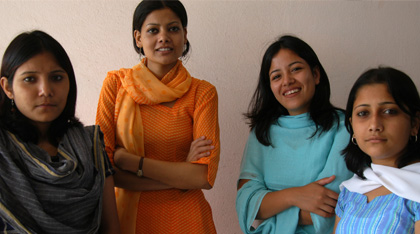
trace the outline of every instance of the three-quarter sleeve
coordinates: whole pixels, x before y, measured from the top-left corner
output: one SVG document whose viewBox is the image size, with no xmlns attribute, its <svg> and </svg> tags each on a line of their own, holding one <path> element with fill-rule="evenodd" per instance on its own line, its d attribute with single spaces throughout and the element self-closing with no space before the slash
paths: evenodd
<svg viewBox="0 0 420 234">
<path fill-rule="evenodd" d="M 210 151 L 210 155 L 193 162 L 192 163 L 208 165 L 208 174 L 207 179 L 210 185 L 213 186 L 215 181 L 217 172 L 220 155 L 220 140 L 219 135 L 218 112 L 218 97 L 217 92 L 215 87 L 209 83 L 205 81 L 201 81 L 196 91 L 196 95 L 194 108 L 193 119 L 193 138 L 196 139 L 202 136 L 212 140 L 212 145 L 216 147 Z"/>
<path fill-rule="evenodd" d="M 115 107 L 118 91 L 121 85 L 118 77 L 116 72 L 108 72 L 107 76 L 104 81 L 100 94 L 98 103 L 96 119 L 96 124 L 100 126 L 104 136 L 105 149 L 112 164 L 114 164 L 113 160 L 113 156 L 115 149 L 116 140 L 115 129 Z"/>
</svg>

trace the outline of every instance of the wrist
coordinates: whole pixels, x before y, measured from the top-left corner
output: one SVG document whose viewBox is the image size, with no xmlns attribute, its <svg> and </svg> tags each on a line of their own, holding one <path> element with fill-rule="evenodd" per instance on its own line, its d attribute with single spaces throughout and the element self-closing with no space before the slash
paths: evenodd
<svg viewBox="0 0 420 234">
<path fill-rule="evenodd" d="M 139 177 L 143 177 L 143 167 L 144 157 L 140 157 L 138 168 L 136 175 Z"/>
</svg>

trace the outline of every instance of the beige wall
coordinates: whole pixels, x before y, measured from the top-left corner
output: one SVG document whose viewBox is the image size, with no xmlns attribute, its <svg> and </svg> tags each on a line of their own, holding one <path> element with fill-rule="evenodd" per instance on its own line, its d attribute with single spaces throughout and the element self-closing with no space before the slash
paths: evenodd
<svg viewBox="0 0 420 234">
<path fill-rule="evenodd" d="M 420 2 L 352 1 L 205 1 L 182 0 L 189 15 L 188 37 L 192 45 L 192 53 L 186 65 L 192 75 L 198 78 L 208 80 L 217 87 L 219 93 L 220 119 L 222 150 L 219 171 L 215 187 L 205 194 L 212 207 L 218 232 L 222 234 L 240 233 L 235 210 L 236 182 L 243 149 L 249 131 L 241 114 L 246 110 L 257 81 L 261 57 L 268 44 L 281 34 L 290 33 L 299 36 L 310 44 L 317 53 L 330 78 L 333 103 L 344 108 L 349 90 L 355 79 L 367 68 L 382 65 L 393 66 L 404 71 L 413 78 L 418 88 L 420 88 L 420 36 L 418 24 L 420 23 Z M 131 18 L 138 1 L 30 1 L 0 0 L 0 54 L 2 55 L 9 42 L 19 33 L 26 30 L 41 29 L 52 35 L 64 46 L 72 60 L 75 70 L 79 89 L 77 114 L 85 124 L 94 124 L 97 100 L 106 71 L 135 65 L 139 60 L 132 47 L 131 34 Z"/>
</svg>

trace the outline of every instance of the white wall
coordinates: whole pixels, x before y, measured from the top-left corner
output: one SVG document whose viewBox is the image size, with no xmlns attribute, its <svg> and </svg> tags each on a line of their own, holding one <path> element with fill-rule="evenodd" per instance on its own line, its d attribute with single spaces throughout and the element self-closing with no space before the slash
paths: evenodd
<svg viewBox="0 0 420 234">
<path fill-rule="evenodd" d="M 188 37 L 192 45 L 192 53 L 186 65 L 192 75 L 198 78 L 208 80 L 218 88 L 219 96 L 221 137 L 222 149 L 218 177 L 214 188 L 206 192 L 206 196 L 211 204 L 218 232 L 222 234 L 241 233 L 239 227 L 235 210 L 236 182 L 243 149 L 249 131 L 241 114 L 246 111 L 250 99 L 256 85 L 262 55 L 268 45 L 278 36 L 285 33 L 290 33 L 300 37 L 310 44 L 317 53 L 330 78 L 333 103 L 344 108 L 349 90 L 354 81 L 365 69 L 383 64 L 393 66 L 406 72 L 420 89 L 420 36 L 418 24 L 420 23 L 420 2 L 352 1 L 207 1 L 182 0 L 189 15 Z M 103 79 L 107 71 L 135 65 L 139 60 L 132 47 L 131 30 L 132 14 L 139 1 L 94 1 L 90 0 L 78 1 L 28 1 L 0 0 L 0 55 L 15 36 L 24 30 L 41 29 L 52 35 L 64 46 L 73 62 L 79 87 L 77 113 L 85 124 L 94 124 L 97 101 Z"/>
</svg>

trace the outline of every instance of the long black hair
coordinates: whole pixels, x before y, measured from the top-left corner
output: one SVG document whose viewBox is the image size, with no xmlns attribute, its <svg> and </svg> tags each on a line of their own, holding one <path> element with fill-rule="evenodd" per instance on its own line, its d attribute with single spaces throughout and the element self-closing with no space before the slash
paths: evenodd
<svg viewBox="0 0 420 234">
<path fill-rule="evenodd" d="M 330 86 L 328 77 L 316 54 L 308 44 L 299 38 L 290 35 L 286 35 L 281 37 L 269 46 L 263 57 L 259 77 L 258 84 L 253 96 L 245 117 L 250 120 L 249 124 L 251 129 L 255 129 L 256 137 L 260 143 L 267 146 L 272 144 L 269 135 L 269 127 L 281 116 L 288 115 L 288 110 L 277 101 L 270 87 L 269 71 L 273 57 L 282 49 L 288 49 L 292 51 L 307 62 L 313 72 L 318 68 L 320 75 L 320 83 L 316 85 L 315 92 L 310 104 L 309 113 L 316 126 L 316 130 L 313 135 L 314 137 L 319 130 L 321 133 L 327 131 L 332 127 L 334 123 L 339 124 L 339 117 L 337 110 L 330 102 Z"/>
<path fill-rule="evenodd" d="M 182 3 L 178 0 L 142 0 L 138 5 L 135 10 L 133 17 L 133 26 L 132 30 L 133 36 L 133 45 L 136 52 L 142 55 L 144 55 L 143 49 L 138 47 L 134 35 L 134 33 L 136 30 L 140 32 L 143 24 L 147 16 L 153 11 L 162 9 L 167 8 L 171 9 L 179 18 L 183 27 L 186 28 L 188 24 L 188 19 L 186 10 Z M 182 57 L 188 54 L 190 48 L 190 44 L 188 40 L 187 41 L 186 46 L 183 52 Z"/>
<path fill-rule="evenodd" d="M 36 30 L 31 32 L 25 32 L 20 34 L 14 38 L 5 51 L 2 61 L 1 68 L 1 77 L 6 77 L 10 86 L 12 86 L 16 70 L 24 63 L 38 54 L 45 52 L 51 53 L 55 58 L 60 66 L 65 70 L 69 78 L 70 87 L 66 105 L 63 111 L 58 118 L 53 121 L 47 133 L 49 141 L 53 144 L 58 144 L 58 140 L 67 130 L 72 124 L 81 124 L 75 116 L 76 101 L 77 93 L 76 81 L 74 71 L 68 55 L 62 46 L 51 36 L 44 32 Z M 0 127 L 18 135 L 22 140 L 37 143 L 39 138 L 40 131 L 16 108 L 12 111 L 11 101 L 4 92 L 4 90 L 0 88 Z"/>
<path fill-rule="evenodd" d="M 350 119 L 353 113 L 353 106 L 358 92 L 363 86 L 374 84 L 385 84 L 388 88 L 388 90 L 391 95 L 400 109 L 411 117 L 412 122 L 416 119 L 420 121 L 419 117 L 420 111 L 420 97 L 415 85 L 409 76 L 399 70 L 389 67 L 380 67 L 365 71 L 357 80 L 350 91 L 346 108 L 345 126 L 351 135 L 355 134 L 351 125 Z M 358 145 L 355 144 L 350 140 L 347 146 L 343 151 L 348 169 L 362 178 L 365 178 L 363 174 L 364 169 L 371 166 L 372 161 L 370 157 L 360 149 Z M 400 168 L 420 159 L 420 141 L 409 140 L 406 152 L 397 161 L 397 167 Z M 420 130 L 417 134 L 417 138 L 420 138 Z"/>
</svg>

